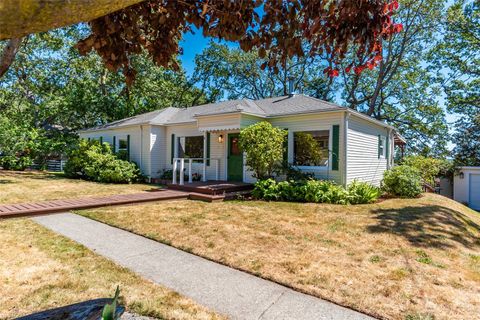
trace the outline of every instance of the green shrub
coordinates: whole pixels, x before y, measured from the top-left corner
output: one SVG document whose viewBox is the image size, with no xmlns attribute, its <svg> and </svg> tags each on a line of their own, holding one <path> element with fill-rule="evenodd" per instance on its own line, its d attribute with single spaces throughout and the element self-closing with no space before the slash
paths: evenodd
<svg viewBox="0 0 480 320">
<path fill-rule="evenodd" d="M 427 157 L 421 156 L 407 156 L 402 160 L 401 164 L 409 166 L 414 168 L 418 170 L 424 182 L 425 182 L 433 186 L 435 185 L 435 178 L 442 176 L 450 176 L 453 171 L 452 167 L 453 163 L 447 160 Z"/>
<path fill-rule="evenodd" d="M 130 183 L 138 181 L 141 176 L 140 171 L 135 163 L 118 159 L 112 152 L 108 143 L 101 144 L 96 141 L 91 141 L 81 140 L 78 146 L 69 152 L 68 160 L 65 165 L 64 169 L 66 177 L 75 178 L 80 178 L 93 181 L 107 183 Z"/>
<path fill-rule="evenodd" d="M 279 199 L 278 194 L 278 188 L 277 184 L 275 180 L 270 178 L 271 179 L 259 180 L 259 181 L 255 183 L 255 186 L 252 192 L 252 196 L 257 199 L 261 199 L 269 201 L 273 200 L 277 200 Z"/>
<path fill-rule="evenodd" d="M 252 193 L 255 198 L 270 201 L 283 201 L 306 202 L 320 203 L 339 204 L 352 204 L 371 203 L 377 200 L 380 195 L 380 189 L 363 182 L 355 182 L 346 189 L 342 186 L 331 181 L 315 180 L 309 180 L 298 182 L 292 180 L 288 181 L 277 182 L 272 179 L 266 179 L 257 182 Z"/>
<path fill-rule="evenodd" d="M 384 178 L 382 182 L 382 186 L 385 192 L 391 195 L 396 196 L 408 198 L 413 198 L 419 196 L 422 192 L 422 180 L 420 172 L 416 169 L 412 167 L 404 165 L 400 165 L 392 168 L 384 173 Z"/>
<path fill-rule="evenodd" d="M 11 155 L 7 155 L 0 158 L 0 165 L 3 169 L 7 170 L 11 170 L 22 171 L 29 167 L 33 164 L 33 160 L 28 156 L 21 156 L 19 157 Z"/>
<path fill-rule="evenodd" d="M 380 188 L 367 183 L 355 180 L 348 186 L 347 190 L 349 194 L 349 202 L 352 204 L 364 204 L 373 203 L 380 197 L 381 193 Z"/>
<path fill-rule="evenodd" d="M 246 164 L 253 172 L 253 176 L 259 179 L 267 179 L 272 177 L 276 172 L 280 171 L 284 152 L 284 143 L 286 134 L 286 131 L 279 128 L 276 128 L 266 121 L 261 121 L 246 128 L 241 131 L 239 141 L 241 148 L 246 153 Z"/>
</svg>

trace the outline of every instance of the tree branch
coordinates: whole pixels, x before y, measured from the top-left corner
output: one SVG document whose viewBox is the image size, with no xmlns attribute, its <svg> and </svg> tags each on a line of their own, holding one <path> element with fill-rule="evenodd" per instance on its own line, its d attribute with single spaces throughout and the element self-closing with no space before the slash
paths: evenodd
<svg viewBox="0 0 480 320">
<path fill-rule="evenodd" d="M 14 39 L 10 39 L 3 51 L 2 55 L 0 57 L 0 78 L 6 73 L 13 62 L 18 51 L 20 47 L 22 39 L 20 38 L 12 38 Z"/>
<path fill-rule="evenodd" d="M 71 0 L 67 1 L 41 0 L 2 0 L 0 7 L 0 40 L 15 38 L 19 38 L 32 33 L 42 32 L 57 28 L 82 22 L 87 22 L 143 1 L 145 0 Z"/>
</svg>

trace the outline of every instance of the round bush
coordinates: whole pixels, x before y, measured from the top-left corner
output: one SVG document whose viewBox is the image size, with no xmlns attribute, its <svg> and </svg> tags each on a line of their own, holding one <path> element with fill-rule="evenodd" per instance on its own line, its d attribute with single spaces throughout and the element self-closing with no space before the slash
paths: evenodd
<svg viewBox="0 0 480 320">
<path fill-rule="evenodd" d="M 384 191 L 391 195 L 400 197 L 409 198 L 414 198 L 419 196 L 422 192 L 422 180 L 420 172 L 416 169 L 412 167 L 404 165 L 400 165 L 402 166 L 397 166 L 385 172 L 384 177 L 382 184 Z"/>
</svg>

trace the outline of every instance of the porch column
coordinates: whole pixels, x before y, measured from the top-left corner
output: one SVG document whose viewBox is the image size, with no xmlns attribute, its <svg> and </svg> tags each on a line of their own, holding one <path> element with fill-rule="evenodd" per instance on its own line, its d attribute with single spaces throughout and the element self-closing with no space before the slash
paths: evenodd
<svg viewBox="0 0 480 320">
<path fill-rule="evenodd" d="M 173 160 L 172 177 L 172 184 L 177 184 L 177 178 L 176 174 L 177 170 L 177 160 L 175 157 Z"/>
<path fill-rule="evenodd" d="M 202 177 L 202 181 L 205 182 L 207 181 L 206 176 L 207 156 L 206 158 L 207 152 L 207 133 L 205 130 L 204 134 L 204 138 L 203 159 L 203 166 Z"/>
<path fill-rule="evenodd" d="M 180 158 L 180 185 L 184 185 L 184 176 L 185 160 L 184 158 Z"/>
<path fill-rule="evenodd" d="M 192 183 L 192 160 L 190 157 L 188 165 L 188 173 L 189 171 L 188 177 L 189 181 L 187 182 Z"/>
</svg>

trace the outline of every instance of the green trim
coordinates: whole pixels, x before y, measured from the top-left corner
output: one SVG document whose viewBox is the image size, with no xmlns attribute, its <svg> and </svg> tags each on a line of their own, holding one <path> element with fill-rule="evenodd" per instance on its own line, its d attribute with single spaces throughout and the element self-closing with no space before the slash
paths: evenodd
<svg viewBox="0 0 480 320">
<path fill-rule="evenodd" d="M 207 132 L 206 135 L 206 157 L 208 160 L 206 161 L 206 165 L 209 166 L 210 166 L 210 159 L 209 161 L 210 155 L 210 143 L 211 137 L 210 132 Z"/>
<path fill-rule="evenodd" d="M 175 156 L 175 134 L 171 134 L 171 163 L 173 166 L 173 160 Z"/>
<path fill-rule="evenodd" d="M 112 148 L 114 154 L 116 151 L 116 136 L 113 136 L 113 147 Z"/>
<path fill-rule="evenodd" d="M 127 160 L 130 161 L 130 135 L 127 135 Z"/>
<path fill-rule="evenodd" d="M 289 133 L 288 128 L 283 129 L 285 130 L 287 134 L 285 136 L 283 143 L 283 160 L 285 164 L 288 164 L 288 131 Z"/>
<path fill-rule="evenodd" d="M 339 169 L 339 125 L 333 125 L 332 130 L 332 171 L 338 171 Z"/>
</svg>

